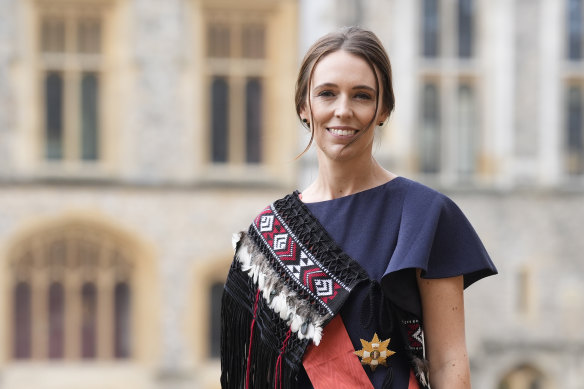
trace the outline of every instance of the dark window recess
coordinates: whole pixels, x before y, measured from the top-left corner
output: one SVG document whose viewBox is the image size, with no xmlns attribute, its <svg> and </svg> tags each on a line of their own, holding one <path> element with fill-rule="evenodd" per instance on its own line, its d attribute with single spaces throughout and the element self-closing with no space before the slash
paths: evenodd
<svg viewBox="0 0 584 389">
<path fill-rule="evenodd" d="M 116 284 L 114 294 L 114 354 L 115 358 L 126 358 L 130 357 L 131 339 L 131 297 L 129 287 L 127 283 L 120 283 Z"/>
<path fill-rule="evenodd" d="M 438 173 L 441 167 L 440 160 L 441 147 L 440 124 L 440 111 L 437 86 L 433 84 L 429 83 L 424 86 L 422 103 L 423 121 L 421 131 L 420 158 L 421 156 L 421 171 L 425 173 Z"/>
<path fill-rule="evenodd" d="M 251 163 L 260 163 L 262 159 L 262 118 L 263 96 L 262 85 L 260 80 L 256 78 L 247 80 L 246 89 L 246 162 Z"/>
<path fill-rule="evenodd" d="M 61 73 L 55 72 L 50 72 L 46 74 L 45 81 L 45 154 L 47 159 L 59 159 L 63 158 L 63 78 Z"/>
<path fill-rule="evenodd" d="M 582 59 L 582 45 L 584 16 L 582 6 L 582 0 L 567 0 L 566 14 L 567 28 L 567 55 L 569 60 L 578 60 Z"/>
<path fill-rule="evenodd" d="M 439 9 L 438 0 L 424 0 L 423 5 L 423 35 L 422 33 L 423 41 L 422 43 L 423 47 L 423 55 L 426 57 L 437 57 L 439 54 Z"/>
<path fill-rule="evenodd" d="M 48 297 L 48 331 L 48 357 L 51 359 L 62 359 L 64 356 L 64 334 L 65 307 L 64 290 L 62 284 L 55 282 L 50 285 Z"/>
<path fill-rule="evenodd" d="M 470 58 L 473 54 L 473 40 L 474 36 L 473 25 L 473 0 L 459 0 L 458 9 L 458 56 L 464 58 Z"/>
<path fill-rule="evenodd" d="M 92 283 L 85 283 L 82 288 L 81 292 L 82 308 L 81 333 L 81 354 L 82 358 L 95 358 L 97 355 L 97 291 L 95 285 Z"/>
<path fill-rule="evenodd" d="M 31 305 L 31 289 L 29 283 L 21 282 L 14 287 L 14 304 L 13 308 L 14 316 L 13 327 L 14 325 L 13 350 L 13 356 L 17 359 L 27 359 L 31 357 L 32 318 Z"/>
<path fill-rule="evenodd" d="M 212 143 L 211 148 L 212 153 L 211 158 L 212 162 L 223 163 L 228 161 L 228 147 L 229 141 L 228 137 L 229 115 L 229 86 L 224 78 L 217 77 L 213 81 L 211 87 L 211 127 L 212 131 L 211 138 Z"/>
<path fill-rule="evenodd" d="M 567 173 L 576 175 L 584 173 L 584 149 L 583 106 L 582 87 L 577 86 L 569 87 L 568 94 L 566 147 L 567 151 Z"/>
<path fill-rule="evenodd" d="M 99 97 L 99 87 L 98 78 L 96 73 L 84 73 L 82 78 L 81 89 L 81 95 L 82 99 L 81 106 L 81 155 L 83 160 L 94 160 L 98 159 L 98 145 L 99 139 L 98 135 L 99 127 L 98 121 Z"/>
</svg>

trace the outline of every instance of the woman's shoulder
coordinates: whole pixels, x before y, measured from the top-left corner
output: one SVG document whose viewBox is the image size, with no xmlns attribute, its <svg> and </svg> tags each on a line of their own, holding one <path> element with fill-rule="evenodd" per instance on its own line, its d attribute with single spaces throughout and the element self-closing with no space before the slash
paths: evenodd
<svg viewBox="0 0 584 389">
<path fill-rule="evenodd" d="M 453 201 L 445 194 L 436 189 L 414 180 L 403 177 L 401 177 L 406 188 L 405 199 L 410 202 L 418 202 L 421 204 L 453 204 Z"/>
</svg>

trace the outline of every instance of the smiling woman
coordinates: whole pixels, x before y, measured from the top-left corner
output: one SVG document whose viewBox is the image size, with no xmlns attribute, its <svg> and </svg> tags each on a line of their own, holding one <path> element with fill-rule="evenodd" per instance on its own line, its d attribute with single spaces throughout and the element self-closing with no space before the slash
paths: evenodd
<svg viewBox="0 0 584 389">
<path fill-rule="evenodd" d="M 387 117 L 388 113 L 383 111 L 376 112 L 378 91 L 376 86 L 375 75 L 364 60 L 345 51 L 337 51 L 323 58 L 314 71 L 310 89 L 311 101 L 310 107 L 306 104 L 301 112 L 301 117 L 310 117 L 314 134 L 320 157 L 326 157 L 336 159 L 348 159 L 352 157 L 370 154 L 373 140 L 373 131 L 369 131 L 374 123 L 383 122 Z M 352 155 L 346 155 L 352 150 Z"/>
<path fill-rule="evenodd" d="M 481 278 L 497 272 L 474 229 L 457 206 L 447 197 L 431 189 L 386 170 L 372 156 L 374 129 L 388 119 L 395 105 L 390 62 L 381 42 L 371 31 L 351 27 L 324 36 L 309 49 L 302 63 L 297 81 L 296 106 L 298 116 L 312 133 L 308 148 L 315 143 L 319 169 L 317 177 L 302 193 L 298 191 L 272 203 L 257 216 L 247 231 L 234 235 L 235 256 L 226 283 L 222 299 L 221 380 L 224 388 L 384 388 L 405 389 L 426 388 L 443 389 L 470 388 L 469 362 L 465 343 L 463 289 Z"/>
<path fill-rule="evenodd" d="M 378 176 L 371 185 L 376 186 L 390 179 L 391 175 L 384 171 L 372 158 L 372 150 L 374 135 L 373 127 L 387 119 L 389 113 L 383 103 L 379 105 L 380 83 L 372 69 L 365 60 L 344 50 L 339 50 L 323 57 L 314 69 L 310 87 L 309 95 L 300 112 L 301 117 L 310 119 L 312 135 L 317 147 L 319 166 L 329 166 L 321 172 L 330 171 L 334 174 L 340 170 L 346 175 L 350 171 L 365 173 L 369 172 Z M 312 192 L 319 190 L 320 181 L 316 182 L 303 192 L 304 200 L 310 203 L 312 196 L 319 195 Z M 336 195 L 354 190 L 346 187 L 334 188 Z M 362 181 L 370 178 L 362 175 Z M 358 185 L 367 183 L 354 182 Z M 321 178 L 328 180 L 329 176 Z M 335 196 L 331 192 L 330 197 Z"/>
<path fill-rule="evenodd" d="M 391 65 L 383 46 L 375 34 L 369 31 L 361 30 L 356 34 L 357 29 L 347 29 L 347 35 L 335 34 L 329 34 L 323 37 L 310 48 L 303 60 L 297 80 L 295 100 L 297 113 L 307 126 L 312 118 L 311 107 L 314 85 L 320 85 L 314 78 L 314 74 L 321 60 L 326 59 L 327 56 L 338 52 L 353 55 L 353 60 L 361 59 L 369 70 L 359 69 L 362 76 L 369 77 L 370 84 L 366 84 L 362 78 L 353 86 L 360 87 L 367 90 L 375 106 L 374 115 L 377 115 L 381 105 L 383 114 L 387 117 L 393 111 L 395 104 L 395 99 L 393 94 Z M 354 74 L 358 69 L 348 66 L 343 69 L 338 69 L 341 77 Z M 311 138 L 305 150 L 309 150 L 315 135 L 314 128 L 311 128 Z M 373 125 L 375 121 L 371 120 L 364 130 Z"/>
</svg>

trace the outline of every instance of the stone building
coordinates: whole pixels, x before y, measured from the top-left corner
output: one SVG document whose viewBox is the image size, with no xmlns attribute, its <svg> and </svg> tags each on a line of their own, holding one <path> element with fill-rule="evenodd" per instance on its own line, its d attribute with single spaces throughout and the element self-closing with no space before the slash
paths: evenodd
<svg viewBox="0 0 584 389">
<path fill-rule="evenodd" d="M 264 205 L 297 187 L 302 188 L 314 175 L 314 154 L 294 160 L 306 141 L 294 112 L 293 91 L 298 62 L 311 41 L 340 25 L 358 24 L 372 29 L 381 37 L 392 59 L 398 108 L 378 136 L 375 156 L 388 169 L 440 189 L 452 197 L 470 218 L 501 273 L 472 286 L 466 293 L 467 337 L 475 389 L 584 389 L 584 336 L 580 330 L 584 317 L 584 241 L 580 236 L 584 218 L 584 1 L 580 0 L 4 0 L 0 2 L 0 268 L 0 388 L 218 388 L 217 309 L 223 280 L 232 257 L 230 234 L 244 227 Z"/>
</svg>

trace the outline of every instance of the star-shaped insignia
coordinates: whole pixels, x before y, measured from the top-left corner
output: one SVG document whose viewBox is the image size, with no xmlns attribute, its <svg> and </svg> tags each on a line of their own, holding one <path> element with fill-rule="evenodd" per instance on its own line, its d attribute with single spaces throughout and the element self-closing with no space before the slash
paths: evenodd
<svg viewBox="0 0 584 389">
<path fill-rule="evenodd" d="M 395 353 L 395 352 L 387 348 L 390 342 L 391 338 L 380 342 L 377 334 L 375 332 L 373 339 L 369 342 L 363 339 L 360 339 L 363 349 L 353 352 L 361 358 L 361 363 L 364 365 L 369 365 L 373 373 L 378 365 L 382 365 L 386 366 L 386 359 Z"/>
</svg>

